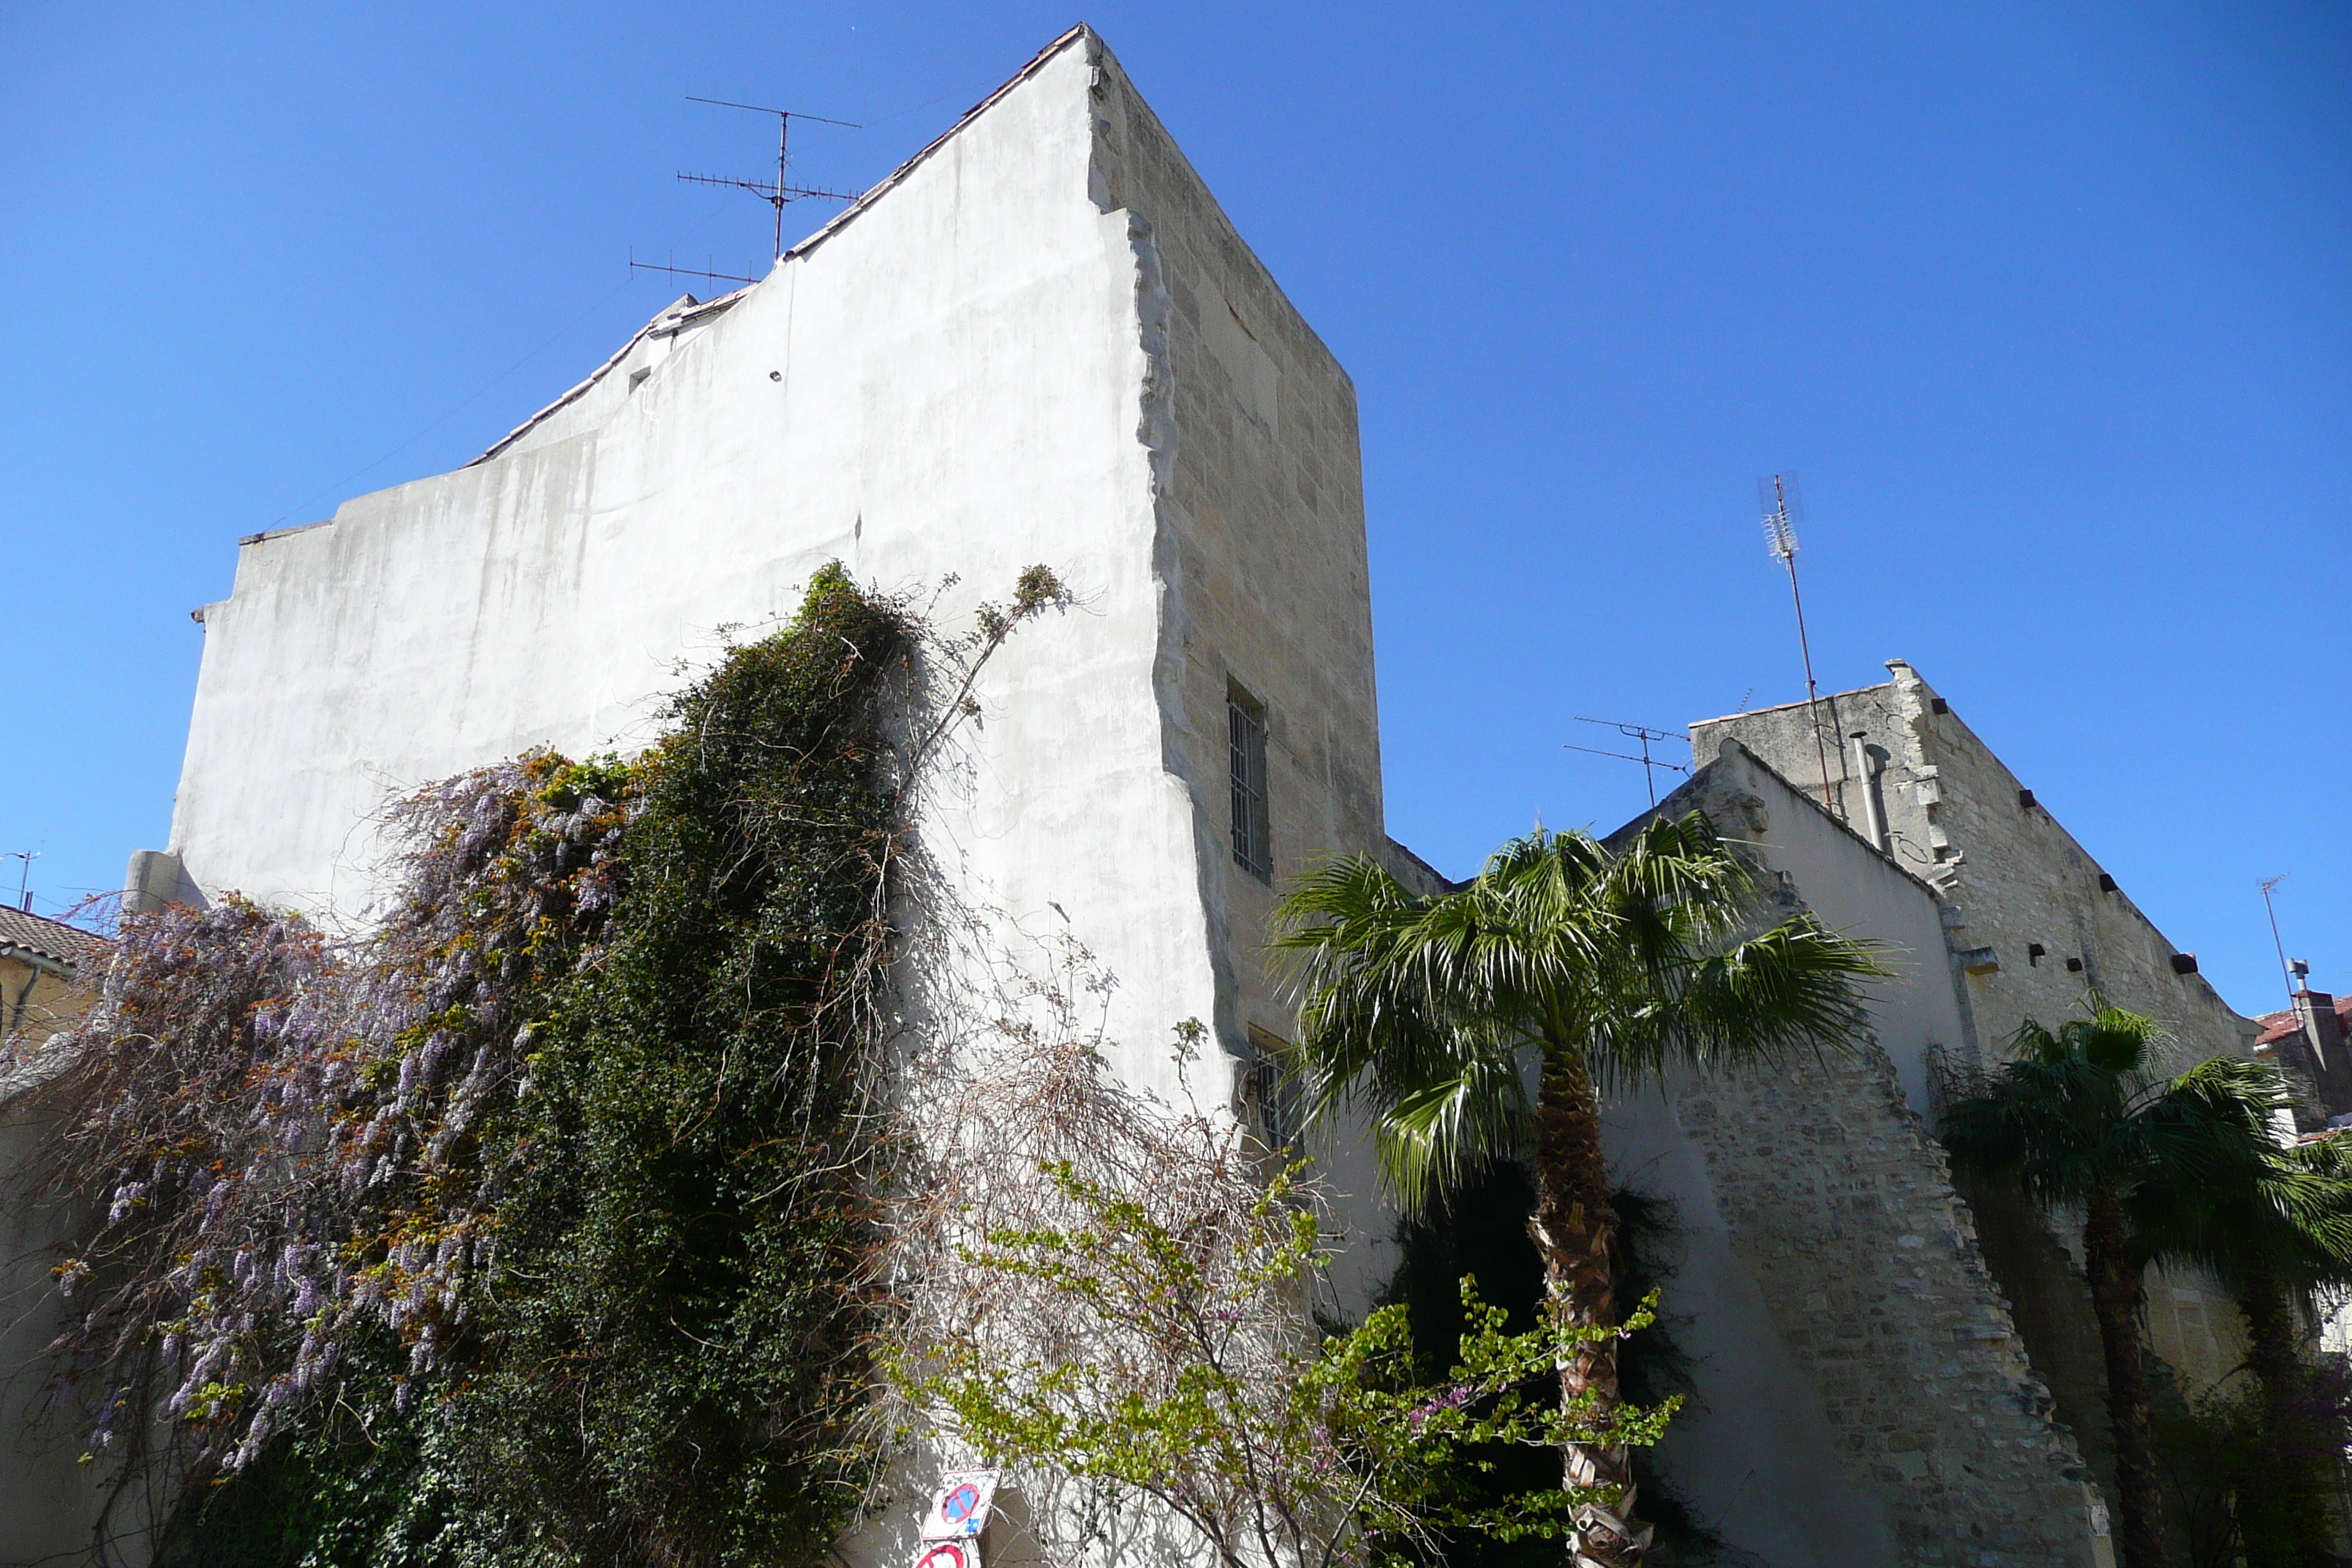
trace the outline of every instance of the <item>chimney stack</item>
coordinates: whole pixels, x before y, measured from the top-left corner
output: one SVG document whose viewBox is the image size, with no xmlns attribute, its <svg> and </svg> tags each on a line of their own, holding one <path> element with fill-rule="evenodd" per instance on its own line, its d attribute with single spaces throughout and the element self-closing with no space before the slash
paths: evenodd
<svg viewBox="0 0 2352 1568">
<path fill-rule="evenodd" d="M 2331 1115 L 2352 1112 L 2352 1052 L 2348 1052 L 2345 1026 L 2332 994 L 2312 991 L 2306 987 L 2294 993 L 2294 1011 L 2316 1063 L 2322 1096 Z"/>
</svg>

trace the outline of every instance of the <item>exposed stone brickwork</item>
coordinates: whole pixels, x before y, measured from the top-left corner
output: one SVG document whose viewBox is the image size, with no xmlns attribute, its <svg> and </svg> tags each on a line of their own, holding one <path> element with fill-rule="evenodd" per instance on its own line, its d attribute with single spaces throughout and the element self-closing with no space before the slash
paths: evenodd
<svg viewBox="0 0 2352 1568">
<path fill-rule="evenodd" d="M 1961 1023 L 1944 956 L 1940 901 L 1933 889 L 1836 820 L 1800 784 L 1733 741 L 1659 805 L 1664 814 L 1701 810 L 1760 864 L 1780 916 L 1809 910 L 1830 926 L 1882 944 L 1892 973 L 1865 991 L 1867 1012 L 1843 1053 L 1802 1058 L 1778 1072 L 1739 1071 L 1676 1079 L 1667 1092 L 1673 1119 L 1705 1168 L 1705 1195 L 1775 1335 L 1829 1426 L 1828 1446 L 1853 1495 L 1870 1500 L 1887 1537 L 1872 1559 L 1938 1568 L 1948 1564 L 2096 1565 L 2108 1562 L 2104 1513 L 2074 1435 L 2053 1416 L 2055 1400 L 2033 1370 L 1943 1156 L 1919 1114 L 1930 1097 L 1920 1068 L 1956 1042 Z M 1698 1373 L 1698 1398 L 1710 1399 L 1713 1367 Z M 1791 1432 L 1812 1413 L 1790 1411 L 1782 1426 Z"/>
<path fill-rule="evenodd" d="M 1156 565 L 1164 587 L 1158 682 L 1165 710 L 1168 767 L 1192 784 L 1205 897 L 1222 967 L 1230 969 L 1214 1024 L 1237 1056 L 1249 1026 L 1286 1033 L 1291 1010 L 1259 963 L 1267 916 L 1280 886 L 1303 868 L 1335 855 L 1385 847 L 1357 410 L 1352 381 L 1236 231 L 1168 132 L 1107 50 L 1095 50 L 1093 196 L 1102 208 L 1128 213 L 1144 284 L 1139 307 L 1153 363 L 1145 437 L 1155 451 Z M 1262 707 L 1266 728 L 1272 874 L 1263 879 L 1236 865 L 1230 851 L 1227 701 L 1236 687 Z"/>
<path fill-rule="evenodd" d="M 1801 1063 L 1780 1076 L 1748 1075 L 1704 1081 L 1681 1090 L 1676 1110 L 1701 1147 L 1738 1249 L 1761 1288 L 1780 1336 L 1814 1377 L 1853 1483 L 1885 1499 L 1903 1564 L 2087 1565 L 2095 1560 L 2083 1460 L 2070 1434 L 2051 1420 L 2052 1397 L 2030 1368 L 2004 1303 L 1981 1261 L 1970 1216 L 1954 1194 L 1940 1150 L 1905 1101 L 1888 1059 L 1866 1036 L 1853 1057 Z"/>
<path fill-rule="evenodd" d="M 2176 946 L 1957 713 L 1905 662 L 1895 660 L 1891 682 L 1822 699 L 1818 712 L 1829 752 L 1829 806 L 1857 830 L 1865 829 L 1873 794 L 1884 816 L 1887 853 L 1945 900 L 1951 950 L 1974 956 L 1958 965 L 1979 1049 L 1991 1061 L 2026 1017 L 2053 1026 L 2075 1015 L 2089 993 L 2156 1018 L 2170 1032 L 2183 1063 L 2250 1050 L 2256 1026 L 2230 1008 L 2201 974 L 2175 966 Z M 1821 799 L 1811 708 L 1797 704 L 1703 721 L 1691 728 L 1698 756 L 1712 756 L 1723 738 L 1732 738 Z M 1861 776 L 1864 759 L 1878 770 L 1874 779 Z"/>
<path fill-rule="evenodd" d="M 2236 1013 L 2046 806 L 1905 660 L 1889 660 L 1890 682 L 1822 699 L 1701 722 L 1691 729 L 1702 757 L 1733 737 L 1865 834 L 1876 811 L 1887 856 L 1931 887 L 1942 901 L 1947 959 L 1970 1037 L 1957 1056 L 1962 1066 L 1993 1067 L 2026 1019 L 2053 1026 L 2078 1014 L 2091 994 L 2153 1017 L 2165 1028 L 2173 1066 L 2251 1051 L 2257 1026 Z M 2007 1295 L 2027 1305 L 2020 1319 L 2032 1363 L 2056 1392 L 2061 1416 L 2084 1433 L 2095 1475 L 2112 1484 L 2098 1339 L 2079 1276 L 2079 1239 L 2063 1225 L 2030 1236 L 2035 1215 L 2004 1215 L 1988 1253 Z M 2243 1357 L 2243 1326 L 2228 1294 L 2194 1269 L 2149 1272 L 2147 1321 L 2150 1344 L 2193 1391 L 2224 1377 Z M 1830 763 L 1825 787 L 1814 736 L 1817 718 Z"/>
</svg>

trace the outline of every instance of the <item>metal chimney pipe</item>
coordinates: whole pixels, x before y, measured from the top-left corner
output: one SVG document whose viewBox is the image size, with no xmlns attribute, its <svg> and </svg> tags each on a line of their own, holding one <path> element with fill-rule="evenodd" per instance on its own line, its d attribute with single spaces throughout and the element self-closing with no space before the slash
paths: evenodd
<svg viewBox="0 0 2352 1568">
<path fill-rule="evenodd" d="M 1868 831 L 1872 842 L 1883 853 L 1889 852 L 1891 847 L 1879 780 L 1883 770 L 1879 760 L 1865 745 L 1867 731 L 1855 731 L 1849 737 L 1853 758 L 1854 771 L 1861 782 Z"/>
</svg>

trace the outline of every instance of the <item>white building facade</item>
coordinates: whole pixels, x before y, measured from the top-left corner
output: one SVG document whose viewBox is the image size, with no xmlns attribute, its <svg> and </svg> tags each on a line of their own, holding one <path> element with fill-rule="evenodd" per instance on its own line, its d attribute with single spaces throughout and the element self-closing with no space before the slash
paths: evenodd
<svg viewBox="0 0 2352 1568">
<path fill-rule="evenodd" d="M 1237 1075 L 1289 1020 L 1260 955 L 1276 889 L 1319 859 L 1367 851 L 1423 889 L 1440 879 L 1385 837 L 1356 403 L 1351 381 L 1240 237 L 1096 35 L 1071 32 L 918 156 L 736 295 L 668 308 L 593 375 L 467 467 L 346 502 L 331 520 L 245 540 L 231 596 L 203 610 L 206 641 L 170 847 L 133 861 L 135 899 L 244 895 L 362 921 L 375 892 L 374 814 L 396 792 L 542 746 L 576 755 L 640 746 L 677 671 L 716 656 L 725 626 L 756 627 L 792 614 L 813 571 L 837 558 L 865 584 L 929 594 L 950 626 L 1043 563 L 1075 597 L 1007 642 L 975 692 L 983 710 L 917 826 L 931 858 L 1012 948 L 1039 932 L 1075 934 L 1118 980 L 1107 1001 L 1114 1067 L 1137 1086 L 1178 1094 L 1171 1028 L 1202 1019 Z M 1806 804 L 1753 756 L 1726 752 L 1703 806 L 1764 816 L 1793 873 L 1791 898 L 1918 949 L 1922 972 L 1891 991 L 1856 1062 L 1801 1085 L 1811 1107 L 1790 1132 L 1788 1086 L 1677 1086 L 1654 1108 L 1612 1110 L 1612 1157 L 1675 1194 L 1691 1230 L 1688 1301 L 1706 1372 L 1667 1456 L 1689 1501 L 1749 1562 L 2084 1565 L 2099 1562 L 2096 1524 L 2065 1437 L 2050 1426 L 1916 1113 L 1928 1048 L 1966 1034 L 1943 974 L 1935 896 Z M 1360 1151 L 1336 1150 L 1330 1174 L 1358 1198 L 1341 1268 L 1343 1299 L 1362 1306 L 1394 1270 L 1397 1243 Z M 0 1487 L 46 1485 L 55 1455 L 13 1457 Z M 1843 1271 L 1853 1299 L 1803 1283 L 1825 1267 Z"/>
</svg>

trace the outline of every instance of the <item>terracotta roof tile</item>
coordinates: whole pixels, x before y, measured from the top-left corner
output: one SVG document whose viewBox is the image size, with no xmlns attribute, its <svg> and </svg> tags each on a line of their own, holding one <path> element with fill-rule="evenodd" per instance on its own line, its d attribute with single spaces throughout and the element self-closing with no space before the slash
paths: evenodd
<svg viewBox="0 0 2352 1568">
<path fill-rule="evenodd" d="M 2273 1012 L 2259 1016 L 2255 1021 L 2262 1030 L 2255 1043 L 2259 1045 L 2271 1044 L 2298 1033 L 2300 1026 L 2294 1012 L 2290 1010 Z M 2336 1000 L 2334 1009 L 2339 1017 L 2346 1020 L 2347 1030 L 2352 1032 L 2352 994 Z"/>
<path fill-rule="evenodd" d="M 0 906 L 0 946 L 25 949 L 54 962 L 76 967 L 103 954 L 112 945 L 104 938 L 80 929 L 29 912 Z"/>
</svg>

